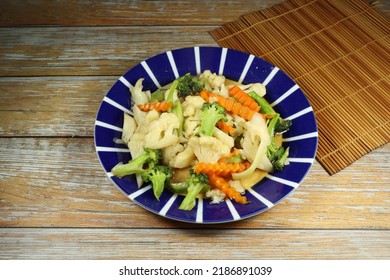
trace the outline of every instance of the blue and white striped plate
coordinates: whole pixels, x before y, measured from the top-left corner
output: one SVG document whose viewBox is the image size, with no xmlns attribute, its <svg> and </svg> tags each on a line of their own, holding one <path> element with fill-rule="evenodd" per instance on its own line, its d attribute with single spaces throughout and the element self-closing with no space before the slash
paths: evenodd
<svg viewBox="0 0 390 280">
<path fill-rule="evenodd" d="M 142 62 L 131 69 L 116 82 L 105 96 L 98 111 L 95 124 L 95 144 L 98 157 L 105 172 L 112 182 L 127 196 L 138 205 L 159 215 L 176 220 L 195 223 L 221 223 L 239 220 L 253 216 L 269 209 L 283 200 L 298 187 L 312 166 L 316 154 L 318 138 L 317 126 L 313 110 L 303 92 L 295 82 L 282 71 L 273 65 L 253 55 L 229 49 L 216 47 L 193 47 L 173 50 L 152 57 Z M 208 200 L 198 200 L 196 206 L 192 211 L 183 211 L 178 209 L 183 197 L 165 191 L 158 202 L 155 198 L 150 185 L 138 189 L 135 179 L 131 177 L 121 179 L 112 176 L 110 169 L 119 162 L 126 162 L 131 159 L 128 148 L 124 145 L 115 144 L 113 138 L 121 138 L 124 111 L 130 114 L 130 97 L 129 86 L 134 85 L 139 78 L 144 78 L 143 85 L 152 92 L 186 73 L 199 74 L 207 69 L 231 79 L 244 83 L 260 82 L 266 85 L 267 91 L 266 98 L 276 110 L 284 118 L 293 120 L 293 124 L 289 131 L 284 134 L 283 144 L 290 147 L 289 164 L 281 173 L 269 174 L 251 190 L 247 192 L 246 196 L 251 203 L 246 205 L 238 204 L 230 200 L 217 204 L 210 204 Z"/>
</svg>

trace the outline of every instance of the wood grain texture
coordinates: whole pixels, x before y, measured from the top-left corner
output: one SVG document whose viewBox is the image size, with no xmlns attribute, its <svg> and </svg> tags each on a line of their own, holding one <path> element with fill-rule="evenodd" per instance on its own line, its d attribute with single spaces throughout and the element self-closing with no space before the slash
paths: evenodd
<svg viewBox="0 0 390 280">
<path fill-rule="evenodd" d="M 254 0 L 226 1 L 221 2 L 215 1 L 196 1 L 192 0 L 182 1 L 98 1 L 46 1 L 42 0 L 38 1 L 5 0 L 0 2 L 0 26 L 39 25 L 89 26 L 104 25 L 116 25 L 127 26 L 131 25 L 154 26 L 162 25 L 166 26 L 173 25 L 184 25 L 188 26 L 199 25 L 219 25 L 232 20 L 241 15 L 257 9 L 262 9 L 282 0 L 268 0 L 258 1 Z"/>
<path fill-rule="evenodd" d="M 150 57 L 168 50 L 184 47 L 190 47 L 196 45 L 217 45 L 208 33 L 212 26 L 146 26 L 116 27 L 109 26 L 105 27 L 40 27 L 0 28 L 0 76 L 54 76 L 113 75 L 120 76 L 137 64 Z"/>
<path fill-rule="evenodd" d="M 384 246 L 388 248 L 389 231 L 377 231 L 355 230 L 348 231 L 338 230 L 333 231 L 321 230 L 250 230 L 232 229 L 228 230 L 200 229 L 187 230 L 183 229 L 172 229 L 150 230 L 146 228 L 133 230 L 125 229 L 97 229 L 92 231 L 87 229 L 62 229 L 38 228 L 36 229 L 20 229 L 16 232 L 12 229 L 0 229 L 0 245 L 2 249 L 0 258 L 19 259 L 150 259 L 245 259 L 384 259 L 390 258 L 390 250 L 383 250 Z M 235 239 L 234 249 L 228 245 Z"/>
<path fill-rule="evenodd" d="M 73 20 L 63 26 L 57 26 L 59 23 L 48 21 L 49 26 L 34 25 L 34 20 L 15 13 L 22 11 L 18 7 L 23 5 L 24 1 L 0 1 L 0 11 L 4 12 L 4 17 L 0 15 L 0 19 L 15 17 L 14 21 L 20 22 L 24 20 L 33 24 L 17 28 L 13 26 L 0 28 L 0 76 L 17 76 L 104 75 L 121 75 L 134 65 L 149 57 L 168 50 L 197 45 L 218 45 L 207 32 L 219 26 L 216 22 L 209 21 L 202 19 L 203 24 L 191 26 L 185 23 L 178 25 L 169 25 L 172 21 L 184 19 L 176 13 L 170 14 L 170 19 L 165 21 L 163 25 L 144 25 L 145 20 L 141 21 L 136 19 L 134 25 L 126 26 L 120 25 L 115 27 L 115 17 L 113 18 L 114 22 L 105 21 L 101 24 L 97 18 L 90 18 L 90 24 L 94 26 L 78 26 Z M 221 4 L 215 4 L 211 1 L 205 1 L 202 5 L 198 5 L 191 1 L 184 1 L 193 6 L 201 6 L 214 5 L 219 12 L 214 12 L 212 17 L 220 22 L 230 22 L 224 18 L 223 9 L 231 10 L 230 5 L 238 5 L 233 9 L 235 17 L 230 16 L 231 20 L 250 10 L 256 10 L 256 6 L 267 6 L 281 1 L 252 1 L 239 3 L 235 1 L 225 1 Z M 48 17 L 53 12 L 57 11 L 51 1 L 47 1 L 45 13 Z M 30 12 L 30 17 L 43 18 L 42 12 Z M 70 1 L 55 3 L 76 7 Z M 39 2 L 32 4 L 35 8 L 42 7 Z M 148 15 L 154 11 L 144 10 Z M 62 16 L 68 15 L 61 11 Z M 171 11 L 163 9 L 164 13 Z M 7 12 L 7 8 L 13 10 Z M 252 2 L 261 3 L 256 5 Z M 160 1 L 165 3 L 170 1 Z M 73 15 L 70 10 L 69 15 Z M 138 11 L 135 15 L 139 15 Z"/>
<path fill-rule="evenodd" d="M 145 225 L 158 228 L 182 226 L 187 227 L 191 226 L 167 220 L 146 211 L 132 202 L 116 188 L 106 177 L 98 161 L 94 150 L 93 139 L 85 138 L 70 139 L 56 138 L 6 138 L 0 140 L 0 161 L 1 165 L 0 176 L 0 200 L 2 212 L 0 226 L 5 227 L 65 227 L 69 225 L 73 227 L 141 227 Z M 386 145 L 354 164 L 351 169 L 330 178 L 317 162 L 303 183 L 291 196 L 271 210 L 242 222 L 224 225 L 220 227 L 263 228 L 280 228 L 376 229 L 390 229 L 390 190 L 389 186 L 390 178 L 390 145 Z"/>
<path fill-rule="evenodd" d="M 6 77 L 0 78 L 0 95 L 1 99 L 0 108 L 0 135 L 5 136 L 93 136 L 94 124 L 97 111 L 104 96 L 119 77 L 114 76 L 112 77 L 31 77 L 27 79 L 18 77 Z"/>
<path fill-rule="evenodd" d="M 265 213 L 240 222 L 205 226 L 181 223 L 162 218 L 138 206 L 121 193 L 104 174 L 94 150 L 93 129 L 96 112 L 104 95 L 118 78 L 130 68 L 150 56 L 172 49 L 197 45 L 218 45 L 207 32 L 242 15 L 281 2 L 280 0 L 198 1 L 43 1 L 0 0 L 0 259 L 263 259 L 389 259 L 390 207 L 390 144 L 385 145 L 365 156 L 346 169 L 331 178 L 316 161 L 300 187 L 283 202 Z M 388 11 L 389 1 L 381 1 L 375 8 L 385 15 Z"/>
</svg>

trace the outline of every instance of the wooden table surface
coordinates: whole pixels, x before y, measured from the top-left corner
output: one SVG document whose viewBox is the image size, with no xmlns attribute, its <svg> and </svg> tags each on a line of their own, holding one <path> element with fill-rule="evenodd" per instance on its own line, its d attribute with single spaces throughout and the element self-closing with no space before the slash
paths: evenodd
<svg viewBox="0 0 390 280">
<path fill-rule="evenodd" d="M 368 154 L 334 176 L 329 176 L 316 161 L 300 187 L 284 201 L 267 212 L 242 221 L 219 225 L 195 225 L 168 220 L 144 210 L 128 199 L 108 180 L 96 156 L 93 135 L 95 116 L 103 97 L 115 81 L 130 68 L 146 58 L 167 50 L 198 45 L 218 46 L 208 32 L 251 11 L 268 7 L 281 1 L 242 0 L 238 1 L 42 1 L 0 0 L 0 245 L 0 259 L 386 259 L 390 258 L 390 144 L 383 146 Z M 375 9 L 389 18 L 389 1 L 376 1 Z"/>
</svg>

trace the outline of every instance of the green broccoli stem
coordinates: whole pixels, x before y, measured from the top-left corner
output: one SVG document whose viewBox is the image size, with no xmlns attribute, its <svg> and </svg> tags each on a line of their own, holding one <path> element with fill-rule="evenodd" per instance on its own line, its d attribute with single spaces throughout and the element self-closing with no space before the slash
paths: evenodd
<svg viewBox="0 0 390 280">
<path fill-rule="evenodd" d="M 178 79 L 177 81 L 176 79 L 171 85 L 165 101 L 168 102 L 172 102 L 173 104 L 173 101 L 174 93 L 179 83 Z"/>
<path fill-rule="evenodd" d="M 164 189 L 166 180 L 167 180 L 167 175 L 163 173 L 157 172 L 150 176 L 150 179 L 149 179 L 152 185 L 154 196 L 158 201 Z"/>
<path fill-rule="evenodd" d="M 271 141 L 267 148 L 267 156 L 269 160 L 273 163 L 281 157 L 284 152 L 284 148 L 282 147 L 276 147 L 275 142 L 275 128 L 280 118 L 279 114 L 275 114 L 275 115 L 271 120 L 268 125 L 268 131 Z"/>
<path fill-rule="evenodd" d="M 204 187 L 203 184 L 202 184 L 198 183 L 200 184 L 195 184 L 190 186 L 187 190 L 187 194 L 182 202 L 179 207 L 179 209 L 188 211 L 192 209 L 193 209 L 196 203 L 196 198 L 198 194 L 202 191 Z"/>
<path fill-rule="evenodd" d="M 200 173 L 199 174 L 195 173 L 193 169 L 190 169 L 190 176 L 185 182 L 188 186 L 186 195 L 179 207 L 179 209 L 189 211 L 195 206 L 196 202 L 196 198 L 200 192 L 205 192 L 209 190 L 210 190 L 210 186 L 208 184 L 208 176 L 204 174 Z"/>
<path fill-rule="evenodd" d="M 188 188 L 187 189 L 187 193 L 185 197 L 179 207 L 179 209 L 188 211 L 192 210 L 196 203 L 196 199 L 199 194 L 199 193 L 206 192 L 210 190 L 210 186 L 209 185 L 205 183 L 200 182 L 198 183 L 190 183 Z"/>
<path fill-rule="evenodd" d="M 143 166 L 150 158 L 148 153 L 143 153 L 138 157 L 133 159 L 127 163 L 125 164 L 121 163 L 121 162 L 112 168 L 111 173 L 115 176 L 121 178 L 125 176 L 134 174 L 138 174 L 144 171 Z"/>
<path fill-rule="evenodd" d="M 171 181 L 168 185 L 168 188 L 171 192 L 176 193 L 182 193 L 180 194 L 186 193 L 189 186 L 188 182 L 183 181 L 185 182 L 172 183 Z"/>
<path fill-rule="evenodd" d="M 211 136 L 213 134 L 214 128 L 215 127 L 217 122 L 219 120 L 211 117 L 208 119 L 203 119 L 200 126 L 199 131 L 202 134 L 207 136 Z"/>
<path fill-rule="evenodd" d="M 171 112 L 175 114 L 178 117 L 179 121 L 178 135 L 179 137 L 183 135 L 183 131 L 184 121 L 183 111 L 180 100 L 176 100 L 171 108 Z"/>
<path fill-rule="evenodd" d="M 203 85 L 204 84 L 203 88 L 207 91 L 212 91 L 212 89 L 208 80 L 207 79 L 203 79 L 205 80 L 202 80 Z"/>
<path fill-rule="evenodd" d="M 259 104 L 260 108 L 260 112 L 264 114 L 274 114 L 276 113 L 272 106 L 270 105 L 266 99 L 258 95 L 256 92 L 253 91 L 248 94 L 251 97 Z"/>
<path fill-rule="evenodd" d="M 175 80 L 170 87 L 166 100 L 168 102 L 173 102 L 173 106 L 171 107 L 170 112 L 174 113 L 177 117 L 178 117 L 179 121 L 178 135 L 179 137 L 183 135 L 184 118 L 183 113 L 183 112 L 180 100 L 176 100 L 174 103 L 173 101 L 174 93 L 179 83 L 179 81 L 177 80 Z"/>
<path fill-rule="evenodd" d="M 276 113 L 269 123 L 268 126 L 268 132 L 271 138 L 271 144 L 274 144 L 275 128 L 279 120 L 280 116 L 280 115 Z"/>
<path fill-rule="evenodd" d="M 251 97 L 259 104 L 261 113 L 266 114 L 272 115 L 276 114 L 276 112 L 266 99 L 258 95 L 256 92 L 253 91 L 249 93 L 250 98 Z M 291 120 L 285 120 L 279 117 L 277 122 L 275 125 L 275 132 L 278 133 L 282 133 L 288 130 L 292 124 Z"/>
<path fill-rule="evenodd" d="M 155 149 L 144 149 L 143 153 L 138 156 L 139 157 L 134 158 L 125 164 L 119 163 L 111 169 L 112 174 L 117 177 L 123 177 L 127 175 L 140 174 L 145 171 L 144 166 L 147 163 L 147 169 L 157 164 L 161 160 L 162 156 L 162 151 Z"/>
<path fill-rule="evenodd" d="M 154 101 L 164 101 L 165 97 L 164 98 L 164 94 L 166 90 L 166 89 L 161 88 L 157 90 L 151 94 L 151 99 L 152 103 Z"/>
<path fill-rule="evenodd" d="M 239 163 L 243 161 L 243 159 L 241 155 L 242 154 L 238 154 L 236 155 L 231 157 L 226 161 L 229 163 Z"/>
</svg>

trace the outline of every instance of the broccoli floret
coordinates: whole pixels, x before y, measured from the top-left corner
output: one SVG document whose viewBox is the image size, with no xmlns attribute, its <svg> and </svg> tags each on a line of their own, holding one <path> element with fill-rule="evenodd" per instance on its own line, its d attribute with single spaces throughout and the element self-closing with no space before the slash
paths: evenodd
<svg viewBox="0 0 390 280">
<path fill-rule="evenodd" d="M 279 118 L 277 124 L 275 126 L 275 133 L 283 133 L 287 131 L 291 127 L 292 123 L 292 121 L 290 120 Z"/>
<path fill-rule="evenodd" d="M 213 134 L 213 130 L 217 122 L 221 120 L 226 121 L 227 121 L 227 114 L 225 108 L 224 108 L 217 103 L 216 102 L 212 103 L 207 103 L 207 102 L 202 105 L 202 106 L 200 110 L 200 114 L 201 122 L 199 132 L 200 133 L 207 136 L 211 136 Z"/>
<path fill-rule="evenodd" d="M 141 173 L 142 179 L 146 182 L 151 182 L 154 194 L 154 195 L 158 201 L 164 189 L 166 184 L 172 177 L 172 172 L 171 168 L 165 165 L 157 165 L 152 167 Z"/>
<path fill-rule="evenodd" d="M 144 149 L 143 153 L 137 157 L 131 160 L 127 164 L 119 163 L 111 169 L 112 174 L 117 177 L 123 177 L 127 175 L 136 174 L 140 174 L 147 169 L 152 167 L 157 164 L 162 158 L 162 154 L 161 150 L 153 149 Z"/>
<path fill-rule="evenodd" d="M 114 176 L 118 177 L 122 177 L 133 174 L 141 175 L 142 179 L 146 182 L 151 182 L 155 196 L 158 200 L 163 191 L 166 183 L 168 181 L 172 178 L 172 173 L 171 169 L 167 166 L 159 164 L 162 158 L 162 151 L 158 149 L 148 149 L 146 148 L 141 155 L 133 159 L 126 164 L 120 163 L 113 167 L 111 171 Z"/>
<path fill-rule="evenodd" d="M 284 151 L 282 155 L 276 160 L 272 163 L 273 165 L 274 171 L 279 172 L 283 170 L 285 165 L 286 160 L 289 154 L 289 147 L 287 147 Z"/>
<path fill-rule="evenodd" d="M 182 97 L 184 98 L 189 95 L 196 94 L 198 94 L 203 88 L 203 87 L 199 81 L 189 73 L 187 73 L 187 74 L 177 79 L 178 80 L 178 84 L 176 88 L 178 92 L 178 97 Z"/>
<path fill-rule="evenodd" d="M 179 209 L 188 211 L 192 210 L 195 205 L 197 196 L 200 192 L 205 191 L 203 192 L 210 190 L 210 186 L 208 184 L 208 176 L 204 174 L 200 173 L 199 174 L 195 173 L 193 169 L 190 169 L 190 177 L 184 183 L 188 184 L 187 193 L 184 199 L 181 204 L 180 203 Z"/>
<path fill-rule="evenodd" d="M 284 167 L 284 165 L 289 153 L 289 149 L 287 147 L 286 151 L 283 146 L 277 147 L 275 143 L 275 134 L 277 123 L 278 123 L 280 118 L 279 114 L 276 113 L 274 117 L 271 120 L 268 125 L 268 132 L 270 136 L 271 140 L 271 144 L 267 146 L 267 156 L 271 163 L 272 163 L 274 171 L 282 171 Z"/>
</svg>

